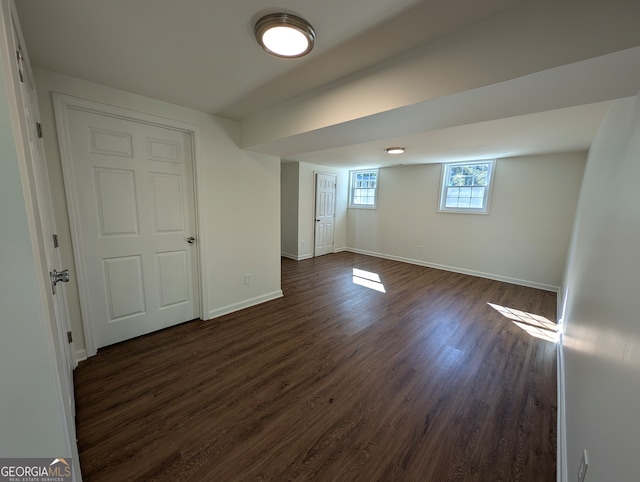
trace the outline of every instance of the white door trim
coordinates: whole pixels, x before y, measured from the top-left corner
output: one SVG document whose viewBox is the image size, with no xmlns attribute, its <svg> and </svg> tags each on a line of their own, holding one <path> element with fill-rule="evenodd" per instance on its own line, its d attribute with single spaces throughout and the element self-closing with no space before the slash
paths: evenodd
<svg viewBox="0 0 640 482">
<path fill-rule="evenodd" d="M 63 443 L 67 452 L 72 458 L 74 480 L 82 480 L 76 440 L 76 431 L 74 417 L 74 400 L 69 398 L 67 370 L 75 366 L 75 360 L 64 355 L 66 349 L 65 342 L 60 337 L 62 328 L 56 316 L 56 304 L 53 300 L 47 262 L 47 248 L 44 243 L 50 241 L 43 239 L 44 231 L 42 219 L 46 214 L 41 210 L 42 204 L 38 200 L 38 182 L 35 165 L 29 145 L 28 130 L 25 109 L 21 101 L 21 93 L 13 33 L 14 27 L 25 56 L 25 69 L 23 74 L 29 76 L 31 85 L 35 86 L 19 22 L 14 0 L 0 0 L 0 44 L 2 68 L 0 74 L 4 75 L 8 102 L 23 190 L 29 234 L 29 239 L 36 267 L 42 270 L 38 278 L 39 298 L 33 301 L 40 306 L 43 319 L 48 326 L 43 325 L 46 343 L 50 357 L 51 378 L 55 392 L 51 403 L 57 404 L 60 410 L 60 415 L 65 431 Z M 57 300 L 62 310 L 66 310 L 66 299 L 62 289 Z M 34 98 L 34 106 L 37 111 L 37 102 Z"/>
<path fill-rule="evenodd" d="M 199 126 L 192 124 L 113 106 L 54 92 L 53 99 L 57 133 L 67 202 L 72 239 L 77 240 L 81 239 L 79 201 L 74 188 L 75 184 L 74 172 L 71 163 L 71 140 L 67 114 L 70 109 L 79 110 L 145 124 L 182 131 L 190 135 L 192 144 L 196 230 L 197 243 L 195 247 L 197 258 L 200 300 L 199 313 L 200 318 L 210 311 L 206 295 L 207 286 L 206 259 L 206 251 L 199 248 L 206 243 L 204 224 L 206 218 L 204 206 L 201 197 L 205 190 L 198 181 L 199 159 L 203 158 L 198 153 Z M 88 276 L 83 261 L 82 242 L 73 242 L 73 248 L 77 277 L 87 356 L 93 356 L 98 352 L 93 325 L 90 315 L 90 298 L 87 287 Z"/>
</svg>

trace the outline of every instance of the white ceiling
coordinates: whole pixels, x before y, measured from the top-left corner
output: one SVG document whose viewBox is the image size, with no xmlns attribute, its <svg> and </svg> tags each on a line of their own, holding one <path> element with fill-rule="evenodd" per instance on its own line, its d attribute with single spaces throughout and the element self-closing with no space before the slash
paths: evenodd
<svg viewBox="0 0 640 482">
<path fill-rule="evenodd" d="M 629 0 L 532 0 L 355 0 L 343 1 L 281 0 L 276 4 L 265 4 L 264 0 L 54 0 L 16 0 L 16 4 L 32 65 L 242 122 L 243 147 L 309 163 L 349 167 L 420 163 L 467 158 L 499 157 L 587 149 L 612 99 L 633 95 L 640 89 L 640 32 L 634 20 L 640 18 L 640 2 Z M 252 27 L 260 16 L 280 10 L 307 18 L 317 31 L 316 49 L 305 59 L 286 60 L 269 56 L 255 43 Z M 406 145 L 409 151 L 401 157 L 387 157 L 382 148 L 394 144 Z"/>
</svg>

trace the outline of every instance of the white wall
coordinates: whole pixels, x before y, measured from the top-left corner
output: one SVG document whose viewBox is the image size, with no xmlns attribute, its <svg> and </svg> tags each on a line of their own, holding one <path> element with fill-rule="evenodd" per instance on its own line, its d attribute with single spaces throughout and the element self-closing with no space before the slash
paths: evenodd
<svg viewBox="0 0 640 482">
<path fill-rule="evenodd" d="M 298 259 L 312 257 L 314 253 L 314 230 L 315 224 L 314 220 L 315 204 L 315 172 L 335 174 L 337 180 L 334 237 L 334 251 L 342 251 L 346 245 L 346 235 L 347 231 L 346 220 L 347 193 L 348 187 L 348 170 L 305 163 L 299 163 L 299 202 L 298 225 Z"/>
<path fill-rule="evenodd" d="M 272 156 L 243 151 L 238 148 L 236 142 L 239 136 L 239 124 L 204 113 L 51 72 L 36 69 L 35 74 L 42 120 L 45 134 L 45 147 L 51 180 L 54 206 L 61 244 L 61 254 L 65 266 L 73 268 L 70 234 L 64 194 L 60 158 L 56 139 L 51 92 L 57 92 L 192 124 L 198 127 L 199 133 L 196 137 L 196 166 L 200 200 L 198 209 L 204 216 L 204 226 L 200 226 L 201 249 L 206 255 L 205 271 L 208 282 L 203 295 L 208 306 L 208 313 L 202 313 L 203 318 L 215 317 L 266 300 L 281 296 L 280 277 L 280 159 Z M 71 283 L 68 290 L 70 315 L 77 349 L 83 350 L 82 326 L 76 285 Z M 250 274 L 253 283 L 244 285 L 244 274 Z"/>
<path fill-rule="evenodd" d="M 0 60 L 0 262 L 3 272 L 0 284 L 0 457 L 70 457 L 68 442 L 62 420 L 60 384 L 56 384 L 56 362 L 50 327 L 42 297 L 43 272 L 41 268 L 37 248 L 31 244 L 31 233 L 34 229 L 33 217 L 29 218 L 30 204 L 25 195 L 16 149 L 2 64 Z"/>
<path fill-rule="evenodd" d="M 496 166 L 494 184 L 489 215 L 437 213 L 441 164 L 432 164 L 386 168 L 379 171 L 378 207 L 374 210 L 348 209 L 347 247 L 352 250 L 457 271 L 553 290 L 560 286 L 586 157 L 586 152 L 498 159 Z"/>
<path fill-rule="evenodd" d="M 281 185 L 282 255 L 299 260 L 310 258 L 314 256 L 315 200 L 315 173 L 335 174 L 337 183 L 336 194 L 336 213 L 334 231 L 334 251 L 341 251 L 345 249 L 347 228 L 346 221 L 346 215 L 348 184 L 348 170 L 298 162 L 283 162 L 281 168 Z"/>
<path fill-rule="evenodd" d="M 285 162 L 281 164 L 281 255 L 297 260 L 298 252 L 298 211 L 299 189 L 299 163 L 295 162 Z"/>
<path fill-rule="evenodd" d="M 640 97 L 615 101 L 592 144 L 585 172 L 563 288 L 565 302 L 562 353 L 566 399 L 566 460 L 568 468 L 566 480 L 576 480 L 578 467 L 583 449 L 587 449 L 590 463 L 586 479 L 590 482 L 626 481 L 639 480 L 638 466 L 640 423 L 640 192 Z"/>
</svg>

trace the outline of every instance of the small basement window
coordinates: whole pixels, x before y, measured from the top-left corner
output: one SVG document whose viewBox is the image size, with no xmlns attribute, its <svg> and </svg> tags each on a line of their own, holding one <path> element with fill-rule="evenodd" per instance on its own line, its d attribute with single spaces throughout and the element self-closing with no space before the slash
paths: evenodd
<svg viewBox="0 0 640 482">
<path fill-rule="evenodd" d="M 377 204 L 378 173 L 378 169 L 372 169 L 368 170 L 360 170 L 350 171 L 349 204 L 349 208 L 362 208 L 375 209 Z"/>
<path fill-rule="evenodd" d="M 488 214 L 495 160 L 484 160 L 484 161 L 445 163 L 442 168 L 442 177 L 438 212 Z"/>
</svg>

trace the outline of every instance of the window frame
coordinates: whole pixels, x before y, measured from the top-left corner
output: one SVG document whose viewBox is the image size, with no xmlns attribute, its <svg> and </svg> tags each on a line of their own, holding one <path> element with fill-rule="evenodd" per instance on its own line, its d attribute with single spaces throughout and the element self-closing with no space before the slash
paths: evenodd
<svg viewBox="0 0 640 482">
<path fill-rule="evenodd" d="M 467 161 L 462 161 L 442 163 L 442 169 L 440 179 L 440 185 L 437 209 L 437 212 L 443 213 L 466 214 L 475 214 L 488 215 L 490 210 L 490 204 L 497 161 L 496 159 L 483 159 L 485 160 Z M 478 164 L 488 164 L 487 184 L 485 188 L 483 199 L 483 208 L 461 207 L 446 207 L 446 194 L 448 186 L 446 181 L 450 174 L 451 167 L 476 165 Z"/>
<path fill-rule="evenodd" d="M 378 167 L 373 169 L 358 169 L 349 171 L 349 185 L 348 198 L 349 196 L 348 208 L 357 209 L 377 209 L 377 204 L 379 185 L 379 171 Z M 355 182 L 355 176 L 360 173 L 365 174 L 370 174 L 374 173 L 376 177 L 374 187 L 364 188 L 365 189 L 374 189 L 373 198 L 373 204 L 358 204 L 354 203 L 354 193 L 355 189 L 359 189 L 354 186 Z"/>
</svg>

